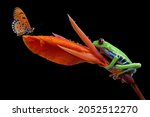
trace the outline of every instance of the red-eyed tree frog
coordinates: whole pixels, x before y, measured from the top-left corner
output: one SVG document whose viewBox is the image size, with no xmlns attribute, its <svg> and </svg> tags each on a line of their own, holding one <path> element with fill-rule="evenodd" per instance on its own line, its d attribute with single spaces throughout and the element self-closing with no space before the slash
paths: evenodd
<svg viewBox="0 0 150 117">
<path fill-rule="evenodd" d="M 94 45 L 98 48 L 99 48 L 101 53 L 106 55 L 107 56 L 111 59 L 111 61 L 109 65 L 105 67 L 105 69 L 110 70 L 114 68 L 122 71 L 116 74 L 112 76 L 115 76 L 112 78 L 117 79 L 118 77 L 118 76 L 124 73 L 128 73 L 127 72 L 131 74 L 132 76 L 136 71 L 136 69 L 141 67 L 141 64 L 139 63 L 132 63 L 130 59 L 129 59 L 125 53 L 124 53 L 119 49 L 103 39 L 104 38 L 100 38 L 100 39 L 93 42 Z"/>
</svg>

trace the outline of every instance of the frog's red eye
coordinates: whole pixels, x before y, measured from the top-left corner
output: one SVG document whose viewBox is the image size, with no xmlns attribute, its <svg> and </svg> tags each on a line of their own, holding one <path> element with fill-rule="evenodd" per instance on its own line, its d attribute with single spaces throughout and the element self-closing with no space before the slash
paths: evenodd
<svg viewBox="0 0 150 117">
<path fill-rule="evenodd" d="M 103 44 L 104 40 L 105 39 L 101 38 L 99 40 L 99 44 Z"/>
</svg>

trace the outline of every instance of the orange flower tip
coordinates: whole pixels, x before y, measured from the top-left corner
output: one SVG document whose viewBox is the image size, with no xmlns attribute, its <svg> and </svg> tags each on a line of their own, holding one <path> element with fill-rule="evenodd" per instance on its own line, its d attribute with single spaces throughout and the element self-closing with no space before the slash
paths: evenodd
<svg viewBox="0 0 150 117">
<path fill-rule="evenodd" d="M 68 18 L 71 18 L 69 14 L 67 14 Z"/>
<path fill-rule="evenodd" d="M 52 32 L 52 34 L 56 37 L 66 39 L 66 38 L 62 36 Z"/>
<path fill-rule="evenodd" d="M 30 35 L 23 35 L 23 38 L 26 38 L 32 36 Z"/>
<path fill-rule="evenodd" d="M 75 22 L 69 14 L 67 14 L 70 22 L 72 26 L 73 25 L 75 25 L 72 23 L 76 23 Z"/>
</svg>

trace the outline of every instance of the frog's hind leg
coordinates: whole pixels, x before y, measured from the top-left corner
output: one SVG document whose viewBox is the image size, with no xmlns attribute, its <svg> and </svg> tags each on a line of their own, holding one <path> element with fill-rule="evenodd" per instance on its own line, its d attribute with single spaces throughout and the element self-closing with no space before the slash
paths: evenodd
<svg viewBox="0 0 150 117">
<path fill-rule="evenodd" d="M 131 77 L 136 71 L 136 69 L 141 67 L 141 64 L 139 63 L 129 63 L 131 64 L 127 64 L 123 65 L 125 64 L 122 65 L 116 64 L 115 67 L 117 70 L 122 70 L 119 72 L 117 72 L 110 75 L 112 77 L 114 78 L 112 79 L 116 79 L 114 80 L 119 79 L 119 75 L 129 72 L 127 73 L 131 74 Z"/>
<path fill-rule="evenodd" d="M 136 74 L 136 69 L 132 68 L 130 68 L 125 70 L 124 70 L 116 75 L 118 75 L 118 76 L 122 74 L 127 73 L 131 74 L 131 77 L 135 72 Z"/>
<path fill-rule="evenodd" d="M 109 75 L 111 77 L 115 80 L 120 79 L 120 77 L 119 76 L 125 73 L 128 73 L 132 76 L 136 71 L 136 69 L 125 69 L 127 70 L 123 70 L 119 72 L 114 73 Z"/>
<path fill-rule="evenodd" d="M 119 79 L 119 77 L 121 74 L 128 73 L 132 76 L 136 71 L 136 69 L 141 67 L 141 64 L 139 63 L 132 63 L 123 65 L 116 64 L 115 67 L 116 69 L 121 70 L 123 70 L 121 72 L 111 75 L 114 77 L 112 78 L 116 80 Z"/>
<path fill-rule="evenodd" d="M 129 64 L 122 65 L 116 64 L 115 67 L 117 69 L 123 70 L 126 69 L 136 69 L 141 67 L 141 64 L 139 63 L 131 63 Z"/>
</svg>

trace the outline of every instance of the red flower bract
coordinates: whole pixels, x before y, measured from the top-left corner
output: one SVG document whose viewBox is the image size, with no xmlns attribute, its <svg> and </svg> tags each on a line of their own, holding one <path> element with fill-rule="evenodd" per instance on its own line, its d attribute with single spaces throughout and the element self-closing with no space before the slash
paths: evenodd
<svg viewBox="0 0 150 117">
<path fill-rule="evenodd" d="M 23 40 L 25 44 L 29 49 L 29 50 L 38 55 L 46 59 L 59 64 L 66 65 L 74 65 L 80 63 L 86 62 L 94 64 L 98 64 L 102 66 L 105 66 L 105 64 L 103 63 L 91 53 L 88 47 L 82 45 L 69 40 L 64 38 L 53 36 L 36 36 L 24 35 L 23 38 Z M 79 55 L 76 56 L 64 50 L 64 49 L 68 49 L 73 51 L 79 54 Z"/>
</svg>

